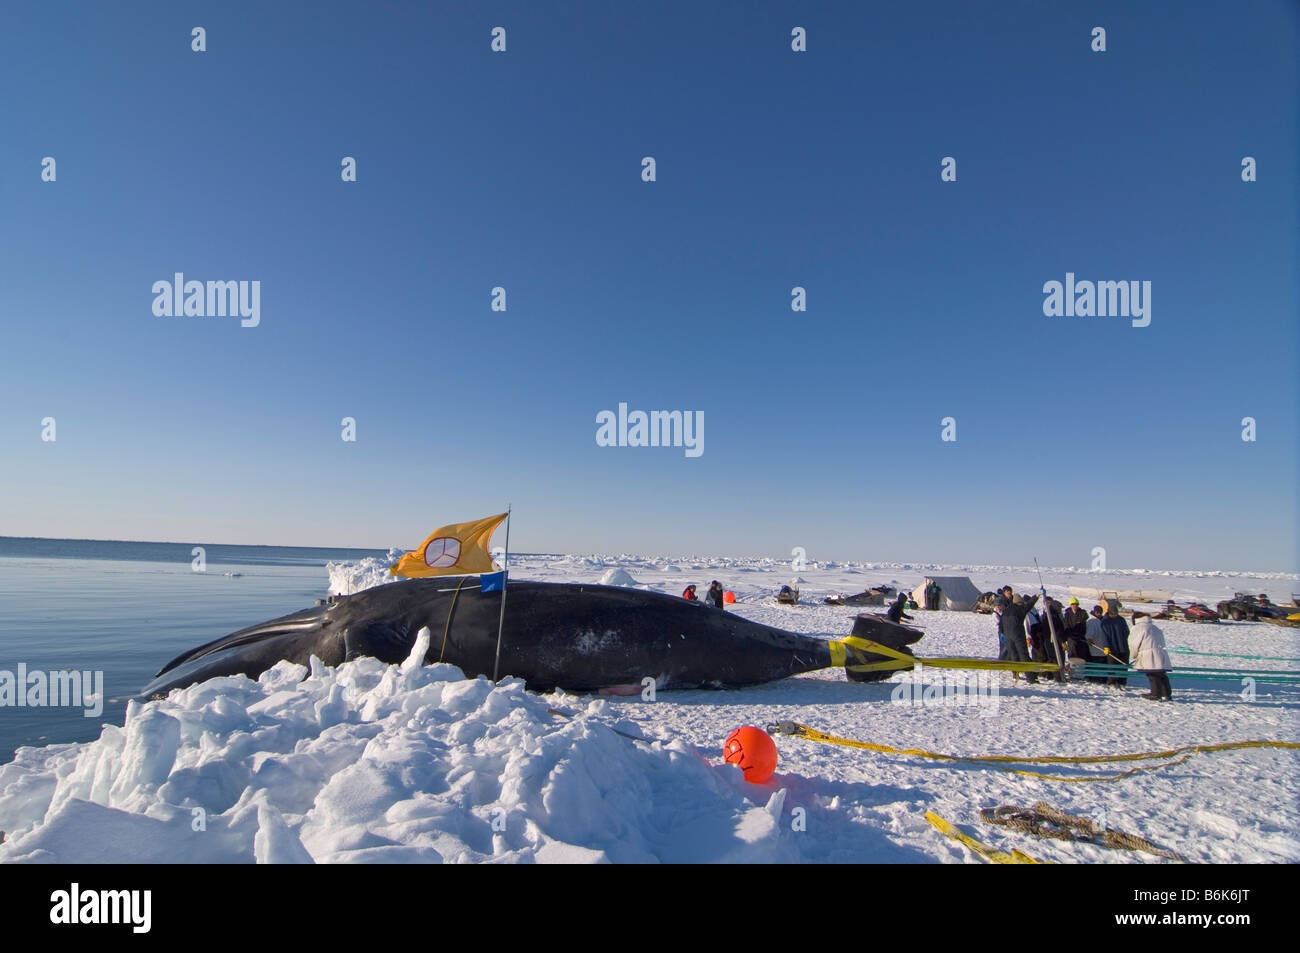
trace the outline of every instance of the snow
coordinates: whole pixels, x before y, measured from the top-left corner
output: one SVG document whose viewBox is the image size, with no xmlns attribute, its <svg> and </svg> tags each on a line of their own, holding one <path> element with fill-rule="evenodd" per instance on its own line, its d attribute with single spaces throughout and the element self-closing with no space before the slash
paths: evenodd
<svg viewBox="0 0 1300 953">
<path fill-rule="evenodd" d="M 600 585 L 617 586 L 638 586 L 637 581 L 625 570 L 621 568 L 611 568 L 602 574 L 598 581 Z"/>
<path fill-rule="evenodd" d="M 329 580 L 328 590 L 330 594 L 346 595 L 384 584 L 400 581 L 399 577 L 390 574 L 389 570 L 407 551 L 403 549 L 391 548 L 384 559 L 368 557 L 356 563 L 328 562 L 326 568 Z"/>
<path fill-rule="evenodd" d="M 1300 863 L 1298 752 L 1266 748 L 1197 755 L 1182 764 L 1106 783 L 1073 784 L 1028 777 L 982 766 L 879 753 L 777 735 L 780 762 L 772 780 L 755 786 L 722 760 L 722 741 L 735 726 L 793 720 L 836 736 L 952 754 L 1099 755 L 1248 739 L 1300 740 L 1300 688 L 1260 683 L 1253 697 L 1236 682 L 1174 681 L 1173 703 L 1144 702 L 1145 678 L 1136 675 L 1126 693 L 1086 683 L 1028 685 L 997 673 L 997 693 L 967 704 L 905 703 L 899 685 L 937 686 L 953 676 L 929 667 L 876 684 L 850 684 L 839 671 L 824 671 L 742 690 L 659 692 L 653 700 L 530 693 L 518 679 L 468 679 L 452 665 L 419 665 L 429 637 L 426 629 L 406 662 L 391 666 L 363 658 L 332 668 L 281 663 L 256 680 L 220 677 L 144 705 L 131 703 L 124 726 L 105 725 L 96 742 L 21 749 L 0 771 L 0 862 L 360 862 L 980 862 L 923 819 L 929 809 L 999 849 L 1019 849 L 1042 861 L 1164 863 L 1156 856 L 1033 837 L 980 823 L 980 808 L 1042 801 L 1144 837 L 1200 863 Z M 1036 591 L 1038 578 L 1030 568 L 809 563 L 800 568 L 803 605 L 781 606 L 772 598 L 791 568 L 776 560 L 621 555 L 511 557 L 515 578 L 593 582 L 608 570 L 636 576 L 643 588 L 678 594 L 683 570 L 719 578 L 739 596 L 733 611 L 758 621 L 826 638 L 847 634 L 857 609 L 822 605 L 824 595 L 935 573 L 968 574 L 982 590 L 1005 583 Z M 1213 625 L 1161 621 L 1170 648 L 1267 658 L 1240 659 L 1174 654 L 1176 665 L 1300 671 L 1300 631 L 1256 622 Z M 1120 588 L 1125 576 L 1157 576 L 1180 597 L 1214 602 L 1240 589 L 1287 601 L 1300 588 L 1294 575 L 1221 572 L 1095 572 L 1044 569 L 1049 591 L 1064 599 L 1071 583 Z M 997 640 L 990 616 L 917 610 L 919 656 L 994 655 Z M 390 582 L 386 562 L 330 566 L 330 590 L 345 593 Z M 1080 776 L 1108 768 L 1047 767 L 1041 773 Z"/>
</svg>

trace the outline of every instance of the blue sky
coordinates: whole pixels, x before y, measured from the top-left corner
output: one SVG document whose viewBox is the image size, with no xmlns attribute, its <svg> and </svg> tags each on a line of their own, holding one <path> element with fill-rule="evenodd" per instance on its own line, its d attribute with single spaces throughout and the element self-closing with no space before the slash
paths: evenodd
<svg viewBox="0 0 1300 953">
<path fill-rule="evenodd" d="M 512 549 L 785 555 L 799 544 L 814 558 L 1088 565 L 1096 545 L 1114 566 L 1298 569 L 1298 452 L 1298 7 L 1289 1 L 1239 3 L 603 4 L 46 4 L 6 10 L 0 37 L 0 281 L 0 534 L 373 547 L 416 544 L 435 526 L 515 507 Z M 1044 316 L 1042 285 L 1069 272 L 1081 279 L 1152 281 L 1152 320 Z M 618 407 L 704 412 L 706 451 L 596 446 L 596 413 Z M 152 285 L 180 271 L 189 279 L 261 281 L 261 320 L 154 316 Z M 358 182 L 340 181 L 341 157 L 357 158 Z M 808 52 L 790 51 L 792 27 L 808 29 Z M 957 182 L 940 182 L 942 157 L 957 158 Z M 508 311 L 489 310 L 492 287 L 506 287 Z M 792 287 L 807 288 L 808 311 L 790 311 Z M 492 27 L 506 27 L 507 52 L 489 50 Z M 1259 181 L 1242 183 L 1240 162 L 1255 156 Z M 192 27 L 207 29 L 207 52 L 190 50 Z M 1107 29 L 1107 52 L 1090 50 L 1092 27 Z M 42 157 L 56 158 L 57 182 L 41 182 Z M 340 440 L 342 417 L 357 419 L 357 441 Z M 645 155 L 657 159 L 657 182 L 640 180 Z M 957 441 L 939 440 L 945 416 L 957 419 Z M 57 419 L 57 441 L 40 441 L 45 416 Z M 1244 416 L 1257 419 L 1258 440 L 1240 439 Z"/>
</svg>

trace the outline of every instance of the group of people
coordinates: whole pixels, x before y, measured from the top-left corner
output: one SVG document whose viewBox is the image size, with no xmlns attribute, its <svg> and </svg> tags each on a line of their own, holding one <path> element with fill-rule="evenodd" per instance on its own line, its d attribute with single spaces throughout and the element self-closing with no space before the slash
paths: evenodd
<svg viewBox="0 0 1300 953">
<path fill-rule="evenodd" d="M 1067 609 L 1049 596 L 1041 610 L 1036 607 L 1038 595 L 1026 597 L 1014 593 L 1010 585 L 1003 587 L 994 603 L 994 616 L 998 623 L 1000 660 L 1055 663 L 1066 658 L 1111 664 L 1117 667 L 1115 676 L 1087 676 L 1088 681 L 1122 687 L 1127 685 L 1126 671 L 1130 666 L 1148 676 L 1150 691 L 1142 697 L 1151 701 L 1172 698 L 1168 672 L 1172 667 L 1162 633 L 1147 613 L 1135 611 L 1131 614 L 1132 628 L 1120 614 L 1116 604 L 1096 605 L 1087 613 L 1072 596 Z M 1031 672 L 1025 674 L 1028 682 L 1036 684 L 1039 674 Z M 1061 680 L 1064 674 L 1059 672 L 1052 676 Z"/>
<path fill-rule="evenodd" d="M 720 609 L 724 608 L 724 589 L 719 581 L 713 580 L 706 594 L 705 601 Z M 697 584 L 689 584 L 683 592 L 683 598 L 689 601 L 700 601 L 697 595 Z"/>
</svg>

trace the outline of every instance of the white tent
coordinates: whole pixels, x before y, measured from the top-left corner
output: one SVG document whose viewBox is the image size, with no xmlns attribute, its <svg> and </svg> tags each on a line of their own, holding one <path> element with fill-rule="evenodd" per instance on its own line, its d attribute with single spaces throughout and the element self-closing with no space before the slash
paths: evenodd
<svg viewBox="0 0 1300 953">
<path fill-rule="evenodd" d="M 937 583 L 941 590 L 939 608 L 954 611 L 973 611 L 981 593 L 967 576 L 954 577 L 928 577 L 910 593 L 918 606 L 925 607 L 925 590 L 931 582 Z"/>
</svg>

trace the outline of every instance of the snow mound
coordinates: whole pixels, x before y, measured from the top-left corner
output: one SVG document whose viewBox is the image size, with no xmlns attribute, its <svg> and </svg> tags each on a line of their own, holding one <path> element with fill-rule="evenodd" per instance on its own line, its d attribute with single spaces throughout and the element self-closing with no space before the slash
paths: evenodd
<svg viewBox="0 0 1300 953">
<path fill-rule="evenodd" d="M 398 577 L 390 574 L 389 567 L 396 563 L 407 550 L 392 547 L 384 559 L 368 557 L 357 562 L 327 562 L 326 567 L 329 579 L 329 595 L 348 595 L 381 585 L 400 581 Z"/>
<path fill-rule="evenodd" d="M 612 586 L 634 586 L 638 585 L 637 581 L 626 571 L 621 568 L 612 568 L 605 571 L 601 576 L 598 584 Z"/>
<path fill-rule="evenodd" d="M 797 859 L 796 834 L 781 818 L 786 793 L 777 784 L 747 785 L 734 765 L 712 765 L 681 741 L 633 741 L 606 727 L 616 719 L 603 698 L 562 718 L 547 709 L 575 698 L 529 694 L 518 679 L 467 679 L 451 664 L 422 665 L 431 635 L 423 628 L 410 657 L 399 666 L 363 658 L 332 668 L 280 663 L 255 682 L 241 676 L 217 678 L 173 693 L 165 700 L 129 705 L 124 728 L 107 724 L 95 742 L 19 749 L 13 762 L 0 767 L 0 863 L 190 862 L 194 863 L 429 862 L 520 861 L 524 862 L 771 861 Z"/>
</svg>

